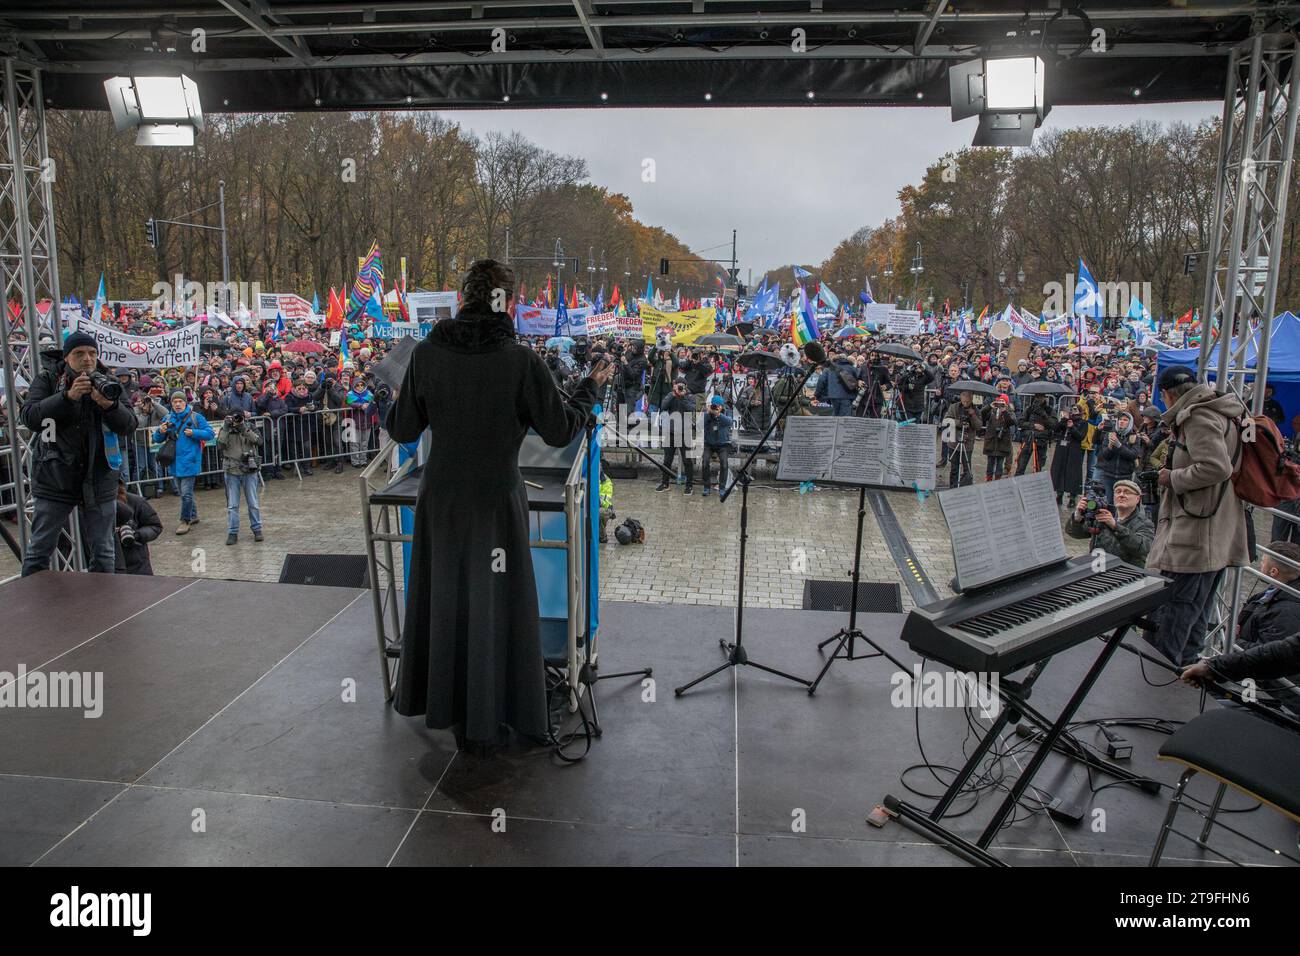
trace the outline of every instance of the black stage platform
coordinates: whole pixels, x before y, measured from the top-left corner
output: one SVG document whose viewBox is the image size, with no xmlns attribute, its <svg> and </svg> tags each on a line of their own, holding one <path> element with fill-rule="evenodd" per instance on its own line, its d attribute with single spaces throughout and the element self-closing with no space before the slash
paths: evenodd
<svg viewBox="0 0 1300 956">
<path fill-rule="evenodd" d="M 638 680 L 598 684 L 605 733 L 583 764 L 558 768 L 545 753 L 505 755 L 486 761 L 456 756 L 451 736 L 395 714 L 383 704 L 370 605 L 364 591 L 224 581 L 44 573 L 0 586 L 0 670 L 103 671 L 105 705 L 98 720 L 70 710 L 0 708 L 0 862 L 9 865 L 364 865 L 571 864 L 620 865 L 964 865 L 897 823 L 873 830 L 863 817 L 888 791 L 900 795 L 899 773 L 919 761 L 913 712 L 891 706 L 890 665 L 880 659 L 836 664 L 814 699 L 800 687 L 747 668 L 724 675 L 676 700 L 671 687 L 719 662 L 718 638 L 731 634 L 731 609 L 610 603 L 602 606 L 601 667 L 608 672 L 653 664 L 657 699 L 646 703 Z M 1106 811 L 1100 831 L 1091 812 L 1077 828 L 1027 814 L 1003 832 L 996 852 L 1010 863 L 1036 865 L 1141 865 L 1148 857 L 1167 800 L 1112 786 L 1094 795 L 1090 806 Z M 816 644 L 845 623 L 840 613 L 756 609 L 746 613 L 746 643 L 755 659 L 811 678 L 820 666 Z M 1200 695 L 1182 687 L 1149 688 L 1134 657 L 1120 654 L 1080 715 L 1192 717 Z M 919 721 L 927 759 L 957 765 L 966 727 L 963 710 L 923 710 Z M 1040 708 L 1059 705 L 1096 650 L 1086 646 L 1059 657 L 1034 690 Z M 1275 845 L 1294 846 L 1295 828 L 1267 809 L 1225 817 L 1230 824 Z M 1124 730 L 1135 746 L 1133 767 L 1172 784 L 1177 768 L 1153 761 L 1159 735 Z M 864 615 L 866 629 L 907 663 L 915 658 L 897 639 L 901 615 Z M 1054 756 L 1036 781 L 1050 790 L 1066 779 L 1076 793 L 1085 775 Z M 1223 832 L 1214 845 L 1255 863 L 1276 860 Z M 995 801 L 992 794 L 953 826 L 975 835 Z M 1166 855 L 1167 864 L 1214 859 L 1179 840 Z M 908 781 L 933 793 L 941 788 L 923 772 Z M 1192 795 L 1207 799 L 1212 788 L 1199 777 Z M 493 814 L 504 811 L 506 832 L 493 832 Z M 355 680 L 356 702 L 343 701 L 347 680 Z M 791 829 L 801 815 L 807 832 Z"/>
</svg>

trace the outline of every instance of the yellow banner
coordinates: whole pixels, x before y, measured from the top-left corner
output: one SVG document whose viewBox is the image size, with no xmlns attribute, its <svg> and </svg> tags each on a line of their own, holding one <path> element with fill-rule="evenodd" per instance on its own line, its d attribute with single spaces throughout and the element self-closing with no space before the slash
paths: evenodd
<svg viewBox="0 0 1300 956">
<path fill-rule="evenodd" d="M 664 327 L 670 327 L 673 333 L 672 340 L 674 344 L 687 345 L 694 343 L 699 337 L 715 332 L 716 322 L 716 311 L 714 307 L 702 308 L 679 312 L 665 312 L 642 304 L 640 314 L 642 319 L 644 340 L 648 343 L 654 343 L 657 330 Z"/>
</svg>

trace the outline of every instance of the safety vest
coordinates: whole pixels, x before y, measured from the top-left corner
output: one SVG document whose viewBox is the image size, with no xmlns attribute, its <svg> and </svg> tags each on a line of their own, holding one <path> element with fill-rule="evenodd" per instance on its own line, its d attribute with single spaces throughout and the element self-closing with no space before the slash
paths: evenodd
<svg viewBox="0 0 1300 956">
<path fill-rule="evenodd" d="M 612 480 L 607 475 L 603 475 L 600 482 L 599 489 L 599 503 L 601 508 L 612 508 L 613 488 Z"/>
</svg>

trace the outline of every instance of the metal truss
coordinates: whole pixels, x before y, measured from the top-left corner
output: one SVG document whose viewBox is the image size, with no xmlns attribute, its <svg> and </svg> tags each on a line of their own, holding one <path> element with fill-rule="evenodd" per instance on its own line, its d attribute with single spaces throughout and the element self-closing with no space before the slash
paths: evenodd
<svg viewBox="0 0 1300 956">
<path fill-rule="evenodd" d="M 1233 391 L 1248 400 L 1253 414 L 1262 414 L 1281 254 L 1283 247 L 1299 101 L 1292 93 L 1291 83 L 1300 60 L 1300 42 L 1290 35 L 1258 32 L 1230 53 L 1216 179 L 1214 219 L 1202 307 L 1202 335 L 1198 368 L 1198 380 L 1206 382 L 1212 371 L 1219 392 Z M 1218 587 L 1208 646 L 1221 652 L 1232 649 L 1234 624 L 1242 606 L 1243 578 L 1250 569 L 1230 568 Z M 1246 369 L 1246 349 L 1252 339 L 1258 341 L 1255 369 Z"/>
<path fill-rule="evenodd" d="M 6 58 L 4 65 L 3 109 L 0 113 L 0 294 L 5 308 L 0 323 L 0 355 L 3 365 L 5 423 L 0 431 L 0 460 L 8 465 L 0 490 L 0 511 L 16 512 L 19 543 L 25 554 L 31 535 L 31 482 L 34 446 L 31 435 L 19 425 L 20 393 L 40 371 L 39 341 L 43 332 L 58 342 L 60 301 L 52 185 L 56 172 L 48 153 L 40 71 Z M 58 569 L 84 569 L 84 564 L 75 515 L 51 565 Z M 48 317 L 42 322 L 36 303 L 49 299 Z"/>
</svg>

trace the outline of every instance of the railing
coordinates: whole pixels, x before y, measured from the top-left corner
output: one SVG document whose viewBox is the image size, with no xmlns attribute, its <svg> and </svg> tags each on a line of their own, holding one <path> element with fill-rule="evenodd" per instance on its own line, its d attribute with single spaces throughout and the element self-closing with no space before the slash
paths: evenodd
<svg viewBox="0 0 1300 956">
<path fill-rule="evenodd" d="M 292 466 L 301 478 L 301 466 L 309 462 L 349 458 L 359 466 L 365 464 L 379 447 L 379 428 L 368 421 L 362 424 L 360 414 L 349 409 L 317 409 L 309 412 L 287 413 L 281 416 L 258 415 L 246 419 L 247 426 L 260 430 L 263 440 L 258 456 L 263 468 L 269 470 Z M 157 426 L 143 426 L 134 430 L 124 444 L 124 467 L 128 473 L 127 486 L 139 494 L 149 483 L 164 488 L 175 483 L 174 466 L 160 466 L 155 458 L 162 443 L 152 440 Z M 224 474 L 224 463 L 215 439 L 205 442 L 201 454 L 200 469 L 195 477 L 201 480 L 219 478 Z M 207 421 L 218 435 L 223 425 L 223 418 Z"/>
</svg>

